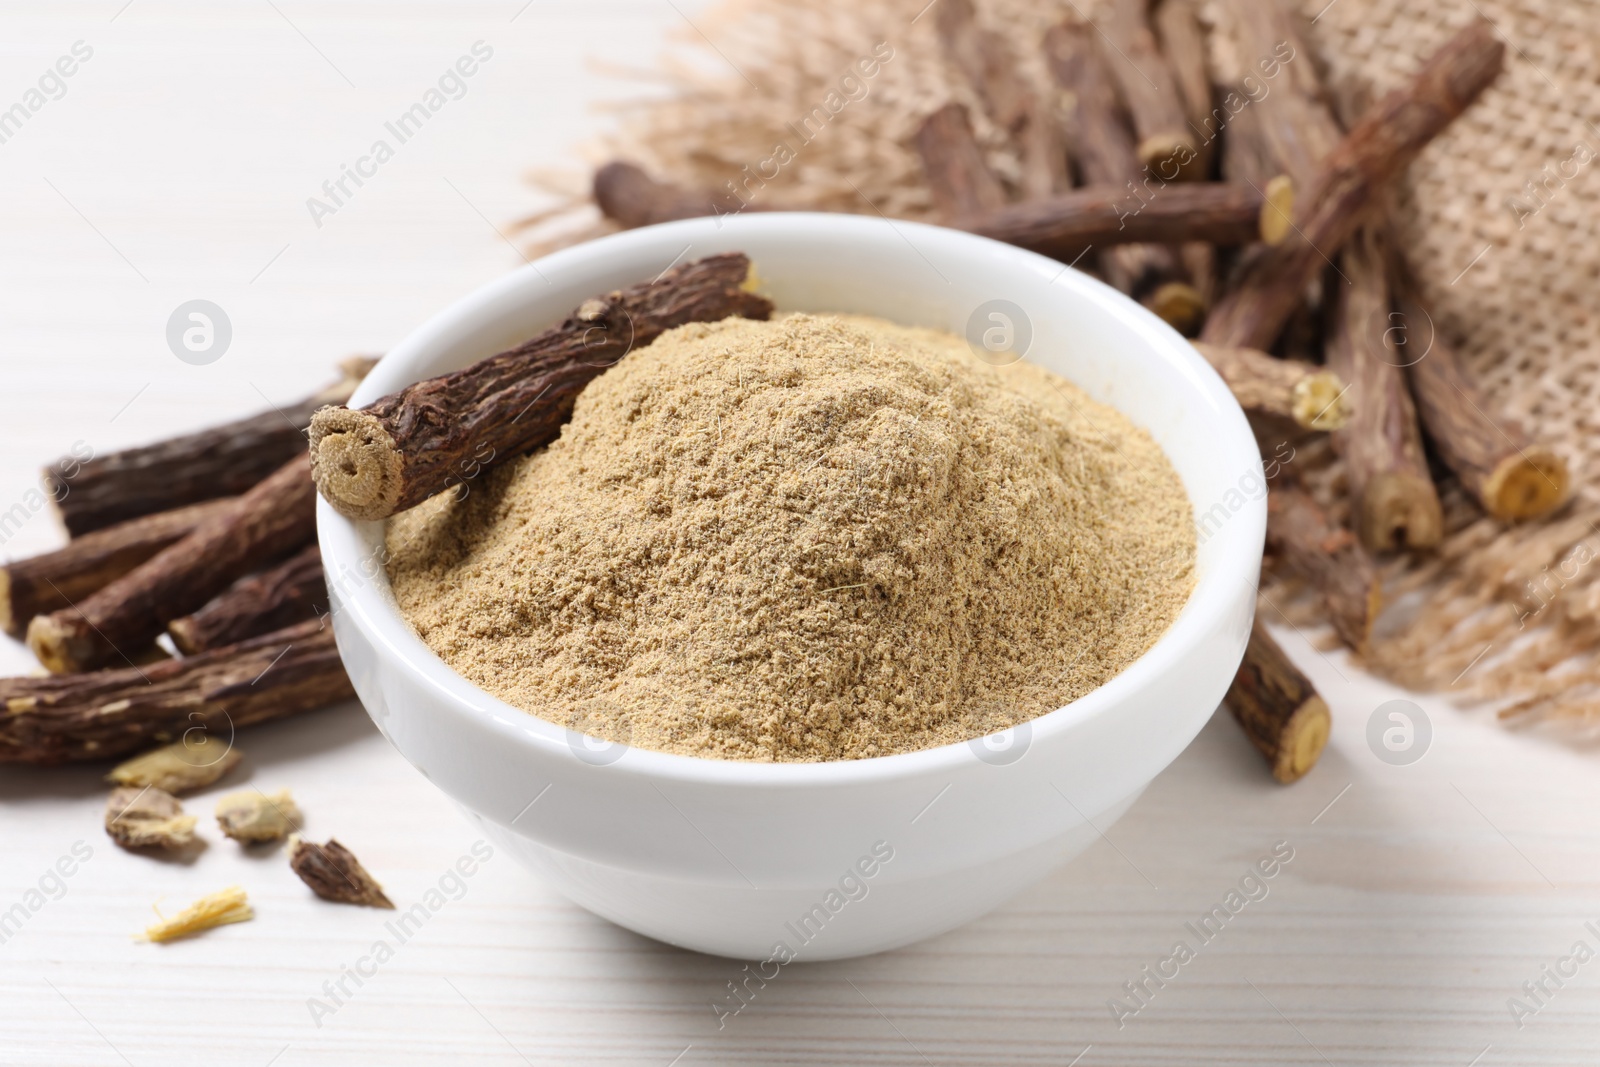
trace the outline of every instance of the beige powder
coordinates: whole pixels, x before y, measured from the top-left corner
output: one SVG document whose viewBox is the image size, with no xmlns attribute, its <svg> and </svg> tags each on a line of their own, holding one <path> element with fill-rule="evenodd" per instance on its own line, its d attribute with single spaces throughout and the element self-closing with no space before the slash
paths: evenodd
<svg viewBox="0 0 1600 1067">
<path fill-rule="evenodd" d="M 1062 379 L 1025 363 L 997 369 L 976 359 L 958 337 L 864 318 L 794 315 L 767 324 L 739 319 L 679 327 L 589 384 L 560 438 L 546 449 L 485 473 L 462 499 L 446 493 L 389 522 L 390 575 L 400 607 L 425 642 L 459 673 L 517 707 L 597 737 L 687 755 L 761 761 L 815 761 L 889 755 L 985 735 L 1055 709 L 1101 685 L 1148 649 L 1172 622 L 1192 590 L 1195 544 L 1190 506 L 1175 471 L 1147 434 Z"/>
</svg>

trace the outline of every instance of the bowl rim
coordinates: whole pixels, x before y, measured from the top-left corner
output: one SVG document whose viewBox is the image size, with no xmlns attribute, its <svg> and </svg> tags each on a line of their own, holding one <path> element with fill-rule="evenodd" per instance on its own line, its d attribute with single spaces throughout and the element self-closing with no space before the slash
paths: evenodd
<svg viewBox="0 0 1600 1067">
<path fill-rule="evenodd" d="M 1207 400 L 1217 438 L 1241 460 L 1261 466 L 1260 452 L 1240 406 L 1210 364 L 1169 325 L 1119 291 L 1056 260 L 988 238 L 923 223 L 895 220 L 889 229 L 867 234 L 885 221 L 862 216 L 808 212 L 762 212 L 729 219 L 699 218 L 636 228 L 558 250 L 475 289 L 429 317 L 381 358 L 392 366 L 435 348 L 442 338 L 537 281 L 575 267 L 597 265 L 619 250 L 661 239 L 708 242 L 707 229 L 803 231 L 814 238 L 818 225 L 855 239 L 900 241 L 911 235 L 966 247 L 971 254 L 1002 258 L 1085 297 L 1145 341 Z M 1228 623 L 1236 612 L 1239 585 L 1254 586 L 1266 521 L 1265 495 L 1247 501 L 1214 536 L 1222 542 L 1177 617 L 1151 648 L 1104 684 L 1069 703 L 1025 721 L 1034 747 L 1100 718 L 1202 647 L 1208 633 Z M 449 708 L 535 755 L 570 758 L 571 729 L 505 702 L 456 672 L 416 634 L 394 603 L 383 567 L 352 588 L 339 590 L 340 616 L 358 626 L 379 656 L 381 669 L 405 672 L 411 682 L 437 694 Z M 780 788 L 875 783 L 953 772 L 974 759 L 969 739 L 894 755 L 814 762 L 755 762 L 676 754 L 629 745 L 619 759 L 593 768 L 622 778 Z M 318 496 L 317 533 L 331 577 L 341 562 L 361 562 L 359 527 L 369 526 L 342 516 Z M 378 397 L 374 373 L 363 382 L 351 403 L 366 403 Z M 706 255 L 729 243 L 727 234 L 719 234 Z M 345 561 L 344 544 L 356 550 Z"/>
</svg>

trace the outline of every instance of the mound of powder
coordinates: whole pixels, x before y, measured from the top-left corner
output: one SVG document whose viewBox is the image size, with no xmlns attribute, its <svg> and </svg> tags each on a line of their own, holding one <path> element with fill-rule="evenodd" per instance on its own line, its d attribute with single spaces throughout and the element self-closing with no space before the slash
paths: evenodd
<svg viewBox="0 0 1600 1067">
<path fill-rule="evenodd" d="M 1055 709 L 1101 685 L 1148 649 L 1176 617 L 1192 589 L 1195 543 L 1190 506 L 1176 473 L 1148 434 L 1063 380 L 1025 362 L 998 369 L 976 359 L 959 337 L 860 317 L 791 315 L 768 323 L 736 319 L 681 327 L 625 358 L 585 388 L 561 437 L 547 448 L 483 474 L 463 497 L 446 493 L 389 521 L 389 573 L 400 608 L 424 641 L 458 672 L 516 707 L 594 736 L 674 753 L 741 760 L 817 761 L 889 755 L 985 735 Z"/>
</svg>

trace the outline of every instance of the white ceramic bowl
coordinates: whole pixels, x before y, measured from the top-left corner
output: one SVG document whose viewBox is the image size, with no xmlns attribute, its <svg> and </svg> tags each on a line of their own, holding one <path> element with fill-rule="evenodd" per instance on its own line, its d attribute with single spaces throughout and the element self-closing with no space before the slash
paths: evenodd
<svg viewBox="0 0 1600 1067">
<path fill-rule="evenodd" d="M 461 804 L 492 841 L 586 908 L 625 927 L 673 944 L 736 958 L 821 960 L 877 952 L 950 929 L 990 910 L 1089 846 L 1188 744 L 1216 708 L 1242 656 L 1252 615 L 1266 519 L 1260 455 L 1242 413 L 1215 373 L 1175 331 L 1112 288 L 1044 257 L 961 232 L 877 218 L 810 214 L 754 214 L 737 218 L 691 220 L 627 232 L 553 254 L 456 302 L 391 350 L 356 392 L 356 405 L 504 349 L 558 321 L 587 296 L 653 278 L 671 264 L 719 251 L 746 251 L 779 309 L 865 313 L 964 334 L 978 306 L 999 298 L 1023 309 L 1034 334 L 1026 357 L 1070 379 L 1153 433 L 1176 466 L 1202 524 L 1196 590 L 1167 635 L 1127 670 L 1093 693 L 995 738 L 867 760 L 773 765 L 699 759 L 601 743 L 507 705 L 452 671 L 417 637 L 397 611 L 381 566 L 382 524 L 350 522 L 319 501 L 319 538 L 332 594 L 337 641 L 357 692 L 380 730 L 427 778 Z"/>
</svg>

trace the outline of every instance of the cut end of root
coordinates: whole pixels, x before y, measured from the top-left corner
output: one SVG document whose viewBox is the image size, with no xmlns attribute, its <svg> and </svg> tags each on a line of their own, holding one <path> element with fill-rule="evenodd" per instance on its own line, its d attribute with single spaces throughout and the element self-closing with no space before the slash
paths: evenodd
<svg viewBox="0 0 1600 1067">
<path fill-rule="evenodd" d="M 1300 779 L 1315 765 L 1329 737 L 1331 729 L 1331 717 L 1325 701 L 1319 696 L 1312 696 L 1293 712 L 1283 729 L 1277 755 L 1272 770 L 1273 777 L 1281 783 L 1288 784 Z"/>
<path fill-rule="evenodd" d="M 1271 246 L 1281 244 L 1291 231 L 1295 200 L 1293 182 L 1287 175 L 1278 175 L 1270 180 L 1265 187 L 1264 198 L 1260 213 L 1259 229 L 1262 241 Z"/>
<path fill-rule="evenodd" d="M 193 655 L 202 650 L 200 646 L 201 642 L 192 618 L 187 616 L 172 621 L 167 627 L 168 633 L 179 652 L 186 656 Z"/>
<path fill-rule="evenodd" d="M 1140 142 L 1137 148 L 1137 155 L 1141 163 L 1162 180 L 1177 181 L 1199 180 L 1204 176 L 1202 159 L 1191 140 L 1186 136 L 1168 133 L 1155 135 Z"/>
<path fill-rule="evenodd" d="M 1442 510 L 1436 490 L 1428 478 L 1406 471 L 1389 471 L 1378 475 L 1370 481 L 1362 495 L 1359 524 L 1361 540 L 1367 549 L 1374 552 L 1429 549 L 1437 547 L 1442 539 L 1443 527 Z"/>
<path fill-rule="evenodd" d="M 1505 521 L 1525 521 L 1543 517 L 1561 506 L 1569 498 L 1570 478 L 1566 462 L 1543 446 L 1531 446 L 1503 459 L 1483 482 L 1482 501 L 1485 508 L 1493 517 Z M 0 612 L 4 611 L 3 572 L 0 572 Z"/>
<path fill-rule="evenodd" d="M 1190 284 L 1182 282 L 1168 282 L 1158 287 L 1145 301 L 1145 305 L 1170 325 L 1186 336 L 1192 336 L 1197 333 L 1203 323 L 1207 307 L 1205 300 L 1199 291 Z"/>
<path fill-rule="evenodd" d="M 753 260 L 748 267 L 746 276 L 740 287 L 742 291 L 750 293 L 758 293 L 762 283 Z"/>
<path fill-rule="evenodd" d="M 1293 391 L 1293 416 L 1297 424 L 1305 428 L 1322 431 L 1334 431 L 1346 426 L 1353 413 L 1346 389 L 1341 379 L 1331 371 L 1319 371 L 1303 378 L 1295 384 Z"/>
<path fill-rule="evenodd" d="M 391 437 L 375 416 L 343 407 L 329 407 L 314 413 L 310 429 L 312 470 L 318 491 L 342 514 L 352 519 L 371 521 L 386 518 L 395 511 L 401 489 L 402 459 Z"/>
<path fill-rule="evenodd" d="M 0 630 L 13 636 L 19 636 L 24 628 L 23 621 L 17 619 L 13 605 L 11 593 L 11 582 L 9 572 L 6 568 L 0 566 Z"/>
<path fill-rule="evenodd" d="M 74 633 L 51 615 L 33 617 L 27 628 L 26 644 L 44 667 L 52 674 L 65 674 L 73 672 L 79 668 L 70 648 Z"/>
</svg>

